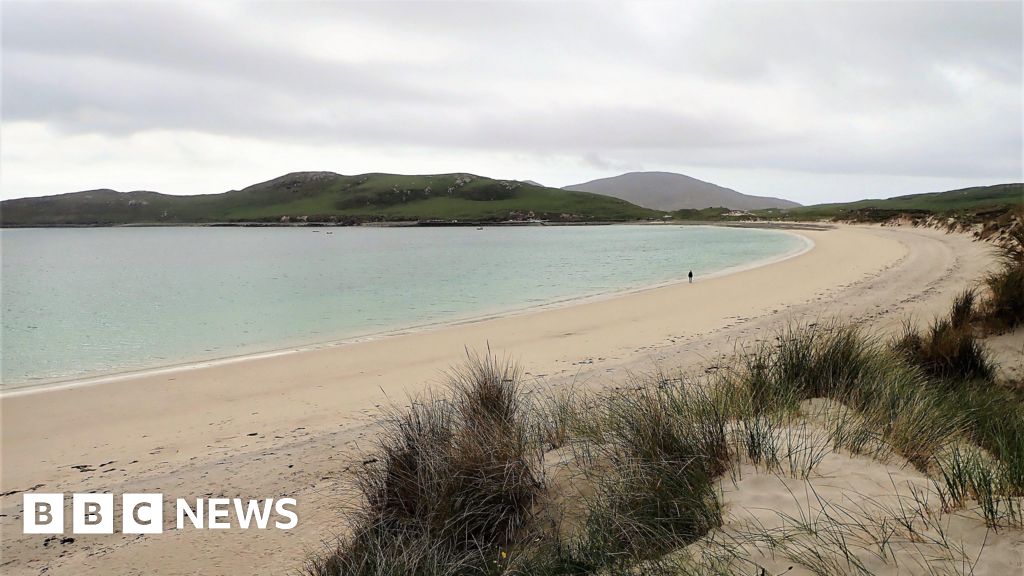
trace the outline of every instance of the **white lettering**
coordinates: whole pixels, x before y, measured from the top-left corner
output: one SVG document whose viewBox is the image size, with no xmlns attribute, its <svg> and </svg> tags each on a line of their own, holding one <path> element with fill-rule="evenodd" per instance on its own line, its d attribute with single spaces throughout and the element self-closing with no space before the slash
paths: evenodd
<svg viewBox="0 0 1024 576">
<path fill-rule="evenodd" d="M 260 529 L 266 529 L 270 516 L 272 500 L 263 500 L 262 511 L 260 508 L 260 500 L 249 500 L 244 510 L 242 506 L 243 501 L 240 499 L 234 499 L 234 504 L 239 526 L 244 529 L 249 528 L 250 523 L 254 517 L 256 521 L 256 526 Z"/>
<path fill-rule="evenodd" d="M 186 500 L 179 497 L 176 501 L 177 516 L 176 527 L 179 531 L 184 528 L 184 517 L 188 516 L 194 528 L 202 529 L 204 526 L 204 515 L 203 510 L 204 506 L 204 502 L 202 498 L 197 499 L 195 511 L 191 508 Z"/>
<path fill-rule="evenodd" d="M 212 498 L 208 500 L 208 527 L 211 529 L 228 529 L 231 527 L 230 520 L 226 521 L 220 521 L 219 518 L 227 518 L 230 514 L 230 509 L 226 508 L 231 504 L 229 498 Z"/>
<path fill-rule="evenodd" d="M 24 493 L 23 498 L 23 534 L 62 534 L 64 530 L 64 498 L 62 493 Z"/>
<path fill-rule="evenodd" d="M 276 528 L 286 530 L 294 528 L 298 522 L 298 517 L 296 512 L 285 507 L 290 506 L 295 507 L 297 503 L 294 498 L 280 498 L 275 504 L 275 510 L 278 515 L 284 516 L 290 518 L 290 522 L 283 522 L 279 521 L 275 523 Z"/>
<path fill-rule="evenodd" d="M 125 493 L 122 497 L 122 532 L 128 534 L 154 534 L 163 532 L 163 494 L 131 494 Z"/>
<path fill-rule="evenodd" d="M 74 493 L 72 497 L 72 525 L 74 533 L 85 534 L 112 534 L 114 530 L 113 522 L 114 510 L 113 494 Z"/>
</svg>

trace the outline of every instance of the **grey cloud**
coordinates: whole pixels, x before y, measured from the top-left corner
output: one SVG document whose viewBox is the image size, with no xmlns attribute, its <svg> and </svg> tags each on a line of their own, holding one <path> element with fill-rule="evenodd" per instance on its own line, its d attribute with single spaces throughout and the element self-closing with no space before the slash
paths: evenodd
<svg viewBox="0 0 1024 576">
<path fill-rule="evenodd" d="M 140 70 L 150 75 L 168 74 L 168 82 L 190 80 L 193 88 L 202 89 L 204 82 L 222 83 L 227 78 L 250 84 L 252 92 L 289 90 L 309 94 L 332 95 L 343 94 L 348 98 L 370 98 L 376 101 L 409 99 L 428 100 L 441 90 L 419 90 L 402 79 L 402 66 L 388 74 L 369 66 L 322 61 L 275 48 L 279 38 L 248 37 L 241 27 L 231 28 L 220 25 L 181 5 L 158 3 L 18 3 L 5 5 L 3 24 L 5 68 L 11 70 L 15 84 L 4 92 L 34 94 L 17 83 L 22 68 L 36 68 L 31 56 L 49 56 L 51 60 L 46 71 L 55 87 L 73 90 L 91 82 L 87 72 L 94 67 L 102 74 L 118 67 L 122 73 L 118 81 L 102 87 L 110 92 L 121 91 L 130 96 L 132 92 L 158 88 L 155 84 L 137 76 Z M 16 101 L 10 111 L 15 119 L 21 118 L 21 108 Z M 203 102 L 197 99 L 194 105 L 201 106 Z"/>
<path fill-rule="evenodd" d="M 710 15 L 699 35 L 701 41 L 692 44 L 684 57 L 676 62 L 711 75 L 725 74 L 745 81 L 796 75 L 829 83 L 858 76 L 890 83 L 899 83 L 908 97 L 916 98 L 922 95 L 907 90 L 914 81 L 934 77 L 932 65 L 936 63 L 960 64 L 986 71 L 992 79 L 1018 85 L 1021 77 L 1021 27 L 1022 7 L 1020 3 L 946 2 L 912 3 L 906 2 L 794 3 L 729 3 Z"/>
<path fill-rule="evenodd" d="M 5 121 L 35 121 L 66 133 L 95 133 L 122 136 L 153 130 L 179 130 L 248 137 L 265 141 L 377 146 L 417 146 L 579 157 L 593 167 L 637 166 L 645 156 L 670 164 L 758 167 L 816 173 L 862 173 L 1012 177 L 1021 172 L 1022 12 L 1021 3 L 739 3 L 702 5 L 578 3 L 341 3 L 243 3 L 235 18 L 221 19 L 186 3 L 7 3 L 3 14 L 3 109 Z M 409 53 L 432 42 L 453 48 L 437 63 L 394 55 L 367 62 L 345 62 L 297 51 L 287 37 L 256 35 L 285 22 L 292 30 L 341 23 L 395 38 Z"/>
</svg>

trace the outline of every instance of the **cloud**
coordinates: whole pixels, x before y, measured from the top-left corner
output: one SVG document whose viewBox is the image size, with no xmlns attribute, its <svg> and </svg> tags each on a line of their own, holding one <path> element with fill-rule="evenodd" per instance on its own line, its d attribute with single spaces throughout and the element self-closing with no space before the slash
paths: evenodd
<svg viewBox="0 0 1024 576">
<path fill-rule="evenodd" d="M 568 185 L 629 166 L 705 171 L 742 179 L 754 169 L 766 175 L 749 193 L 810 194 L 815 176 L 852 192 L 863 181 L 980 182 L 1022 180 L 1022 7 L 1020 3 L 526 3 L 424 2 L 415 3 L 5 3 L 3 23 L 3 197 L 75 190 L 140 162 L 127 143 L 145 141 L 174 142 L 173 149 L 208 149 L 210 142 L 231 142 L 233 148 L 216 152 L 227 179 L 244 185 L 253 179 L 250 159 L 277 149 L 279 158 L 319 158 L 329 165 L 301 167 L 341 171 L 439 171 L 462 158 L 467 165 L 451 168 Z M 188 155 L 174 155 L 174 162 L 147 161 L 149 182 L 139 187 L 166 190 L 192 169 Z M 58 152 L 85 138 L 103 149 L 104 155 L 74 168 Z M 63 166 L 65 177 L 34 172 L 44 165 Z M 197 180 L 188 190 L 218 192 Z M 779 191 L 793 181 L 805 188 Z"/>
</svg>

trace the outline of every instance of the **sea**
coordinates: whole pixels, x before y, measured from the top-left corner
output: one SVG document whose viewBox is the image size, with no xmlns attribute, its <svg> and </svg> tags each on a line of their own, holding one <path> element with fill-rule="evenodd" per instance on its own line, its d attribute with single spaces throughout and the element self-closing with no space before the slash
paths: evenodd
<svg viewBox="0 0 1024 576">
<path fill-rule="evenodd" d="M 367 338 L 520 311 L 684 280 L 691 269 L 697 281 L 799 252 L 807 242 L 794 234 L 765 229 L 664 225 L 473 227 L 151 227 L 0 229 L 0 321 L 0 385 L 6 389 Z"/>
</svg>

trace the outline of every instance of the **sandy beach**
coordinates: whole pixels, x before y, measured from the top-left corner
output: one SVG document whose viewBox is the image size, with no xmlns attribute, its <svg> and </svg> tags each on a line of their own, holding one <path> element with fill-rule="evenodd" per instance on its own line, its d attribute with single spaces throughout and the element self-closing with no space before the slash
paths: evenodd
<svg viewBox="0 0 1024 576">
<path fill-rule="evenodd" d="M 467 348 L 506 354 L 520 362 L 526 374 L 551 386 L 601 386 L 630 372 L 698 367 L 732 351 L 738 341 L 753 342 L 788 320 L 810 321 L 833 316 L 868 322 L 872 330 L 891 330 L 909 316 L 927 320 L 947 307 L 955 293 L 976 283 L 992 262 L 991 248 L 966 236 L 924 229 L 865 226 L 831 226 L 794 231 L 815 243 L 813 249 L 794 258 L 732 274 L 549 309 L 345 345 L 182 370 L 135 375 L 97 384 L 2 397 L 2 467 L 0 504 L 3 553 L 0 568 L 6 574 L 216 574 L 246 572 L 286 575 L 300 566 L 303 557 L 339 529 L 340 505 L 349 493 L 346 472 L 362 450 L 373 448 L 373 419 L 386 404 L 404 405 L 407 397 L 443 381 L 445 371 L 463 359 Z M 293 530 L 170 531 L 152 536 L 76 536 L 73 543 L 45 542 L 47 536 L 21 534 L 21 496 L 25 492 L 163 492 L 168 498 L 215 496 L 258 498 L 289 496 L 298 499 L 299 526 Z M 1011 359 L 1019 350 L 1019 338 L 1002 343 Z M 1020 376 L 1019 357 L 1004 370 Z M 1005 566 L 1016 566 L 1010 550 Z"/>
</svg>

